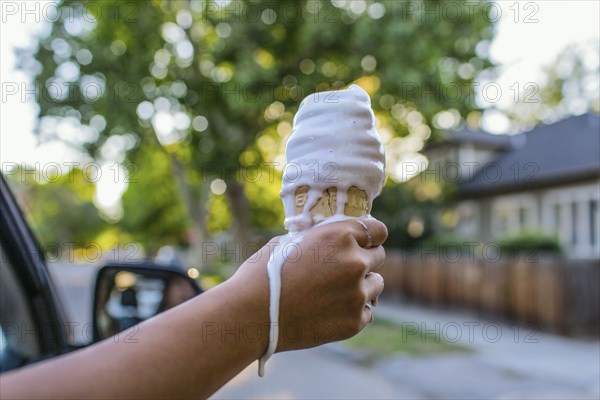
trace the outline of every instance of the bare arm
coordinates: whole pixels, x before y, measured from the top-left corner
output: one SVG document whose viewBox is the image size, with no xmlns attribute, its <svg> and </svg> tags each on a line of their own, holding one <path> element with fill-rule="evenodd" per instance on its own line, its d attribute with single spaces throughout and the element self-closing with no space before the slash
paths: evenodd
<svg viewBox="0 0 600 400">
<path fill-rule="evenodd" d="M 268 318 L 269 296 L 266 266 L 272 245 L 262 249 L 245 263 L 231 279 L 206 293 L 141 324 L 133 336 L 124 333 L 87 348 L 0 376 L 0 398 L 206 398 L 264 353 L 268 343 Z M 370 312 L 363 304 L 377 297 L 383 289 L 383 281 L 377 273 L 368 273 L 382 264 L 385 254 L 381 245 L 388 233 L 382 223 L 370 220 L 366 222 L 372 236 L 373 248 L 364 250 L 368 235 L 364 227 L 354 221 L 341 222 L 313 229 L 300 244 L 300 255 L 295 261 L 285 263 L 283 271 L 280 321 L 281 325 L 278 351 L 300 349 L 350 337 L 362 329 L 370 320 Z"/>
</svg>

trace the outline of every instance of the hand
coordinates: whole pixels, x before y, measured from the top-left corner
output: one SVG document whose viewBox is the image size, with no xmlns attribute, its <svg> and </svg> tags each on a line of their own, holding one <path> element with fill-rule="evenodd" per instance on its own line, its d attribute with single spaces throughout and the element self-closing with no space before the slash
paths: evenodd
<svg viewBox="0 0 600 400">
<path fill-rule="evenodd" d="M 295 248 L 291 247 L 288 258 L 282 269 L 282 287 L 280 304 L 278 352 L 312 347 L 329 342 L 346 339 L 361 331 L 373 318 L 371 308 L 365 305 L 374 303 L 383 290 L 383 277 L 374 271 L 385 261 L 385 251 L 381 245 L 387 237 L 387 230 L 384 224 L 372 218 L 359 220 L 348 220 L 314 227 L 305 232 L 303 239 Z M 231 279 L 248 290 L 251 285 L 256 295 L 263 298 L 264 312 L 268 314 L 268 296 L 269 290 L 265 258 L 252 256 Z M 278 240 L 276 238 L 261 250 L 272 252 Z M 250 262 L 259 259 L 265 262 Z M 266 348 L 267 328 L 264 343 Z"/>
</svg>

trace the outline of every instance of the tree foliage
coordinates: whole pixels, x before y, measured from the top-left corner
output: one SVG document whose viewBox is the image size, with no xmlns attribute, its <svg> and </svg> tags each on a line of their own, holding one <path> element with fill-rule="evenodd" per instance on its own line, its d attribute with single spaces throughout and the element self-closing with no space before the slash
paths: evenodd
<svg viewBox="0 0 600 400">
<path fill-rule="evenodd" d="M 62 248 L 68 248 L 75 249 L 84 247 L 95 240 L 97 236 L 110 227 L 97 213 L 93 203 L 94 191 L 94 183 L 79 169 L 75 168 L 61 176 L 54 174 L 44 174 L 34 170 L 18 168 L 7 175 L 7 180 L 13 190 L 20 205 L 26 212 L 29 224 L 34 228 L 38 239 L 43 248 L 50 253 L 60 252 Z"/>
<path fill-rule="evenodd" d="M 84 2 L 64 0 L 48 37 L 41 38 L 39 48 L 30 56 L 23 54 L 23 66 L 37 72 L 36 80 L 46 94 L 38 97 L 41 111 L 40 136 L 61 138 L 54 122 L 67 119 L 81 132 L 74 142 L 96 159 L 116 159 L 139 172 L 137 183 L 131 184 L 123 199 L 125 212 L 120 225 L 129 232 L 139 231 L 135 239 L 152 248 L 164 238 L 183 244 L 188 239 L 197 245 L 209 235 L 207 204 L 229 209 L 230 220 L 211 223 L 211 227 L 231 227 L 238 238 L 247 240 L 253 227 L 270 228 L 282 225 L 282 209 L 278 195 L 283 145 L 290 130 L 293 116 L 301 99 L 312 92 L 341 88 L 355 81 L 371 94 L 389 156 L 391 176 L 405 152 L 417 152 L 431 134 L 436 114 L 450 110 L 464 117 L 476 107 L 472 102 L 471 85 L 476 74 L 491 65 L 475 53 L 478 43 L 492 39 L 491 22 L 482 8 L 462 7 L 459 17 L 450 19 L 443 16 L 440 2 L 432 1 L 199 1 L 172 1 L 160 0 L 125 2 L 114 0 Z M 240 179 L 240 171 L 265 171 L 262 180 Z M 227 187 L 220 201 L 208 200 L 221 191 L 209 191 L 219 186 Z M 267 180 L 270 171 L 276 179 Z"/>
<path fill-rule="evenodd" d="M 535 92 L 525 93 L 532 98 L 507 110 L 508 117 L 522 129 L 532 128 L 539 123 L 552 123 L 573 114 L 577 115 L 588 111 L 600 113 L 600 43 L 596 38 L 567 47 L 561 51 L 552 64 L 546 67 L 540 81 L 544 83 L 541 87 L 535 86 Z"/>
</svg>

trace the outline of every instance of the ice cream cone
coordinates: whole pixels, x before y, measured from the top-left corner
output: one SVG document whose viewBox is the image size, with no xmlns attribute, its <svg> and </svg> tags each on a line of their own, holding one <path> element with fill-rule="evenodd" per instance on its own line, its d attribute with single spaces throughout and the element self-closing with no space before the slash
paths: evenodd
<svg viewBox="0 0 600 400">
<path fill-rule="evenodd" d="M 362 217 L 370 214 L 372 202 L 381 192 L 385 178 L 385 157 L 383 144 L 376 130 L 376 121 L 369 95 L 357 85 L 352 85 L 346 89 L 312 94 L 303 100 L 294 119 L 292 131 L 286 145 L 286 165 L 293 168 L 284 168 L 281 193 L 285 215 L 284 224 L 290 234 L 282 237 L 278 246 L 285 245 L 281 250 L 273 250 L 274 257 L 270 257 L 267 267 L 270 295 L 269 314 L 270 322 L 268 347 L 259 362 L 259 374 L 263 376 L 265 363 L 276 350 L 279 334 L 279 303 L 281 291 L 281 270 L 287 259 L 285 248 L 290 244 L 300 244 L 304 232 L 316 224 L 342 220 L 346 217 Z"/>
<path fill-rule="evenodd" d="M 348 188 L 347 201 L 344 207 L 344 215 L 354 217 L 361 217 L 367 215 L 368 211 L 368 200 L 366 192 L 355 186 Z M 323 191 L 322 196 L 310 210 L 311 215 L 320 219 L 330 217 L 336 214 L 337 206 L 337 187 L 331 187 Z M 305 185 L 298 188 L 295 192 L 295 206 L 297 215 L 301 214 L 304 210 L 305 205 L 308 195 L 309 187 Z"/>
</svg>

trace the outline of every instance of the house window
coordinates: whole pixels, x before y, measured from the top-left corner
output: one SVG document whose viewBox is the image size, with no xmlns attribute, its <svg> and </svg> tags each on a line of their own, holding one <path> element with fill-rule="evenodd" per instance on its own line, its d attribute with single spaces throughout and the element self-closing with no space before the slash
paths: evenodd
<svg viewBox="0 0 600 400">
<path fill-rule="evenodd" d="M 510 232 L 510 218 L 509 211 L 505 209 L 501 209 L 497 211 L 498 224 L 497 231 L 501 234 L 506 234 Z"/>
<path fill-rule="evenodd" d="M 535 197 L 528 194 L 517 194 L 519 195 L 502 196 L 494 200 L 492 204 L 492 219 L 491 230 L 493 236 L 506 235 L 510 235 L 529 230 L 535 229 L 539 226 L 536 217 L 537 211 L 537 205 Z"/>
<path fill-rule="evenodd" d="M 527 222 L 527 218 L 526 212 L 527 214 L 527 209 L 524 207 L 520 207 L 518 211 L 519 220 L 519 224 L 520 230 L 522 233 L 525 229 L 526 231 Z"/>
<path fill-rule="evenodd" d="M 479 234 L 479 205 L 473 201 L 466 201 L 460 203 L 456 208 L 457 222 L 456 233 L 464 237 L 471 238 L 476 238 Z"/>
<path fill-rule="evenodd" d="M 561 227 L 561 206 L 558 202 L 557 204 L 555 204 L 553 208 L 554 218 L 554 229 L 557 234 L 560 233 Z"/>
<path fill-rule="evenodd" d="M 591 258 L 600 259 L 600 201 L 597 183 L 582 185 L 578 184 L 552 190 L 542 193 L 544 228 L 551 232 L 555 232 L 565 250 L 568 257 L 573 258 Z"/>
<path fill-rule="evenodd" d="M 590 229 L 590 242 L 591 246 L 596 246 L 598 239 L 598 200 L 590 200 L 589 205 Z"/>
<path fill-rule="evenodd" d="M 577 204 L 578 203 L 575 202 L 571 203 L 571 244 L 575 245 L 577 242 Z"/>
</svg>

